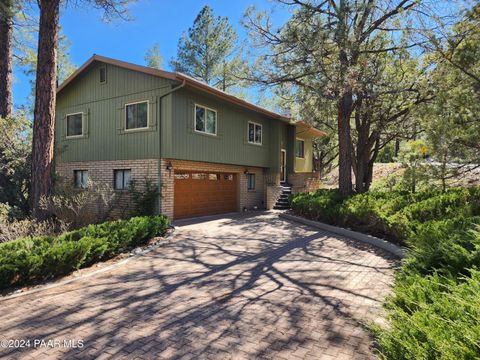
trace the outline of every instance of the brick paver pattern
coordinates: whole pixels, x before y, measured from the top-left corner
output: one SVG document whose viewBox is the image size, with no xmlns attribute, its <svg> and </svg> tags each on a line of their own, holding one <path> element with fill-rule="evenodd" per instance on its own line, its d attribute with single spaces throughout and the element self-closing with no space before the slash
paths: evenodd
<svg viewBox="0 0 480 360">
<path fill-rule="evenodd" d="M 0 358 L 17 359 L 109 359 L 113 358 L 140 359 L 362 359 L 375 358 L 371 336 L 364 326 L 370 321 L 382 321 L 381 303 L 389 291 L 397 261 L 386 253 L 370 246 L 329 233 L 278 218 L 274 213 L 259 213 L 181 223 L 171 241 L 156 250 L 109 271 L 41 292 L 1 302 L 2 312 L 0 335 L 1 339 L 60 340 L 84 341 L 83 348 L 59 346 L 16 349 L 0 348 Z"/>
</svg>

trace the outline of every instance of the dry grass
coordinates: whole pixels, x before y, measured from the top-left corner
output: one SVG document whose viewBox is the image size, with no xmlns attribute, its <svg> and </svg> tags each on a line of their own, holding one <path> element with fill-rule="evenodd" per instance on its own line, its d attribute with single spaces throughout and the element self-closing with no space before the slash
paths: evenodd
<svg viewBox="0 0 480 360">
<path fill-rule="evenodd" d="M 45 221 L 38 221 L 31 219 L 16 220 L 10 221 L 6 217 L 0 216 L 0 243 L 1 243 L 29 236 L 35 237 L 36 236 L 42 236 L 55 235 L 67 231 L 69 227 L 67 223 L 60 221 L 47 220 Z"/>
</svg>

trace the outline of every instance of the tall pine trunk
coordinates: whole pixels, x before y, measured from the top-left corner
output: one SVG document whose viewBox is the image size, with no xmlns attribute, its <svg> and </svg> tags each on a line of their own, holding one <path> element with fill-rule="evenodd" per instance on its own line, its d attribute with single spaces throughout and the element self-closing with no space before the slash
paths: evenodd
<svg viewBox="0 0 480 360">
<path fill-rule="evenodd" d="M 352 192 L 352 172 L 351 145 L 351 136 L 350 117 L 352 112 L 353 98 L 351 90 L 347 90 L 341 97 L 338 104 L 338 132 L 339 154 L 339 191 L 342 196 L 349 196 Z"/>
<path fill-rule="evenodd" d="M 30 199 L 31 208 L 34 216 L 41 219 L 45 217 L 45 212 L 39 208 L 39 201 L 41 197 L 49 194 L 52 186 L 53 157 L 56 96 L 57 58 L 57 51 L 59 16 L 59 0 L 39 0 L 40 14 L 36 84 L 32 152 L 32 169 Z"/>
<path fill-rule="evenodd" d="M 0 117 L 5 118 L 11 116 L 12 112 L 12 52 L 13 30 L 13 17 L 12 0 L 2 0 L 3 2 L 2 6 L 0 9 L 0 83 Z"/>
</svg>

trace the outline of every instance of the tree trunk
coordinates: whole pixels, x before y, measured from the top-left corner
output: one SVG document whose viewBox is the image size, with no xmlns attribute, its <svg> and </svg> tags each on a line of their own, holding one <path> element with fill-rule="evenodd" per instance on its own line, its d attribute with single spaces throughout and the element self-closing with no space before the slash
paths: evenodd
<svg viewBox="0 0 480 360">
<path fill-rule="evenodd" d="M 400 139 L 398 138 L 395 139 L 394 152 L 394 158 L 397 158 L 400 150 Z"/>
<path fill-rule="evenodd" d="M 352 172 L 351 145 L 350 118 L 352 110 L 353 100 L 352 91 L 348 88 L 341 97 L 338 104 L 338 133 L 339 155 L 339 191 L 342 196 L 349 196 L 352 192 Z"/>
<path fill-rule="evenodd" d="M 374 165 L 379 153 L 380 149 L 380 138 L 378 132 L 377 134 L 374 146 L 369 159 L 367 169 L 365 182 L 366 186 L 366 190 L 364 191 L 368 191 L 373 182 L 373 173 Z"/>
<path fill-rule="evenodd" d="M 13 30 L 13 13 L 11 0 L 4 0 L 2 11 L 0 13 L 0 94 L 0 117 L 5 118 L 11 116 L 12 112 L 12 52 Z"/>
<path fill-rule="evenodd" d="M 54 127 L 55 123 L 57 54 L 59 11 L 59 0 L 39 0 L 40 14 L 36 86 L 33 132 L 32 157 L 32 169 L 30 199 L 30 203 L 34 216 L 41 219 L 45 217 L 45 212 L 39 208 L 39 201 L 41 197 L 49 194 L 52 186 L 53 155 L 54 147 Z"/>
<path fill-rule="evenodd" d="M 363 101 L 360 97 L 356 103 L 355 121 L 355 125 L 357 136 L 357 142 L 355 151 L 352 151 L 352 156 L 356 157 L 352 160 L 355 176 L 355 192 L 362 193 L 367 191 L 366 184 L 367 171 L 368 163 L 370 158 L 371 146 L 369 139 L 369 133 L 370 129 L 368 116 L 366 116 L 367 112 L 361 109 Z"/>
</svg>

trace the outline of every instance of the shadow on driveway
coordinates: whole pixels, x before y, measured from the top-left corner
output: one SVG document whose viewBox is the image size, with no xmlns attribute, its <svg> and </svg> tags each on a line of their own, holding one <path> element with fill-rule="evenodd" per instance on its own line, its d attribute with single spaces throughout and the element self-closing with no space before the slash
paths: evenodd
<svg viewBox="0 0 480 360">
<path fill-rule="evenodd" d="M 254 213 L 177 222 L 177 231 L 172 242 L 147 255 L 109 272 L 27 297 L 3 301 L 4 318 L 0 327 L 3 339 L 83 340 L 84 348 L 53 347 L 49 348 L 0 349 L 1 358 L 17 358 L 47 356 L 72 359 L 107 358 L 146 359 L 261 358 L 290 359 L 295 356 L 299 358 L 372 358 L 371 338 L 362 325 L 364 321 L 381 320 L 381 302 L 388 291 L 396 261 L 385 252 L 357 242 L 281 219 L 270 213 Z"/>
</svg>

